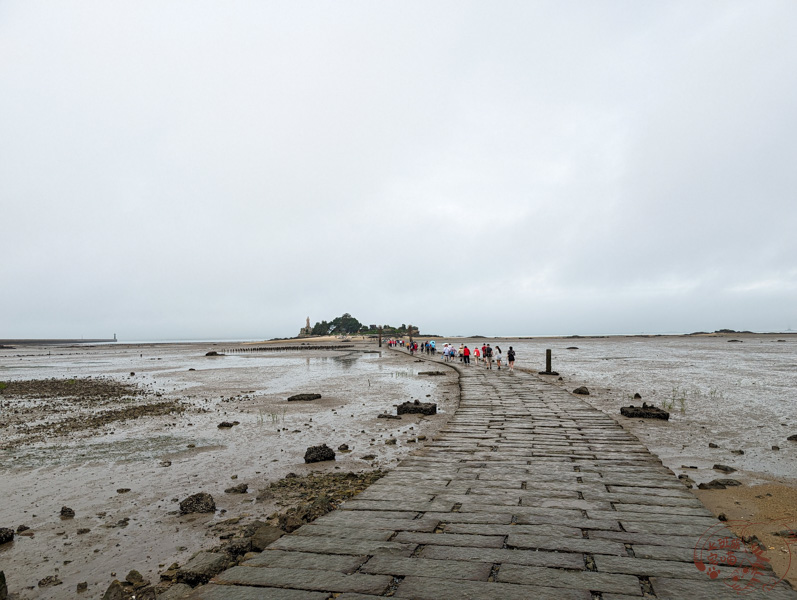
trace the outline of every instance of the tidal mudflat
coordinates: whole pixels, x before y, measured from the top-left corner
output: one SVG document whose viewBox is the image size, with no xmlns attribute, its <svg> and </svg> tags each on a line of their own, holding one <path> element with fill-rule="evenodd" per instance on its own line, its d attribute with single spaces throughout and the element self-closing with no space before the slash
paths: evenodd
<svg viewBox="0 0 797 600">
<path fill-rule="evenodd" d="M 262 519 L 295 500 L 268 488 L 291 472 L 297 475 L 375 471 L 395 464 L 437 431 L 457 405 L 459 389 L 455 372 L 434 378 L 417 374 L 429 366 L 393 352 L 380 352 L 374 343 L 352 345 L 351 349 L 236 353 L 223 356 L 204 356 L 223 347 L 206 344 L 113 345 L 85 347 L 23 347 L 0 350 L 0 382 L 7 383 L 0 398 L 0 527 L 26 528 L 0 548 L 0 570 L 4 570 L 10 591 L 21 599 L 71 597 L 82 581 L 89 585 L 82 597 L 99 599 L 113 578 L 122 578 L 133 568 L 154 583 L 172 562 L 183 563 L 196 551 L 216 545 L 228 532 L 227 526 Z M 216 501 L 216 513 L 180 515 L 179 502 L 196 492 L 209 492 Z M 439 404 L 436 416 L 404 415 L 399 419 L 378 418 L 381 413 L 396 414 L 396 404 L 415 399 Z M 337 452 L 336 460 L 309 464 L 303 461 L 306 448 L 324 443 Z M 316 400 L 288 402 L 287 397 L 303 393 L 322 395 Z M 247 493 L 224 493 L 224 489 L 247 484 Z M 74 510 L 74 517 L 61 517 L 62 506 Z"/>
</svg>

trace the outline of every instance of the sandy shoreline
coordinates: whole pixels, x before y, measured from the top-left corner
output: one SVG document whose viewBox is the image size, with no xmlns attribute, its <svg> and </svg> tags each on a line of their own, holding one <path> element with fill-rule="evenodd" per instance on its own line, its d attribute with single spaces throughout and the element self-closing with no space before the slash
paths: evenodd
<svg viewBox="0 0 797 600">
<path fill-rule="evenodd" d="M 431 438 L 458 404 L 457 378 L 453 371 L 442 377 L 420 377 L 417 372 L 430 370 L 429 362 L 418 363 L 404 352 L 382 349 L 381 355 L 362 353 L 378 351 L 375 340 L 351 339 L 351 351 L 286 353 L 256 351 L 244 356 L 204 357 L 206 351 L 226 348 L 342 343 L 331 337 L 244 343 L 146 344 L 3 350 L 0 365 L 34 373 L 34 364 L 53 363 L 48 372 L 57 377 L 100 374 L 133 384 L 155 396 L 152 400 L 176 400 L 184 405 L 179 413 L 111 423 L 90 434 L 76 432 L 27 446 L 23 444 L 0 455 L 0 487 L 5 498 L 13 490 L 12 501 L 0 509 L 0 527 L 28 526 L 33 537 L 17 536 L 15 543 L 0 547 L 0 564 L 18 598 L 59 598 L 83 581 L 90 583 L 85 598 L 99 598 L 113 578 L 121 578 L 133 567 L 154 582 L 172 562 L 183 563 L 196 551 L 219 545 L 219 536 L 231 534 L 223 523 L 238 519 L 240 523 L 261 519 L 279 509 L 280 498 L 256 501 L 258 492 L 291 472 L 301 475 L 389 468 L 422 444 L 418 436 Z M 777 571 L 797 587 L 794 567 L 789 571 L 789 539 L 772 535 L 790 525 L 797 530 L 797 482 L 744 472 L 738 475 L 744 486 L 715 491 L 692 490 L 715 515 L 726 513 L 731 529 L 744 536 L 753 532 L 767 547 L 766 555 Z M 660 425 L 618 416 L 618 387 L 606 389 L 575 376 L 544 378 L 570 391 L 580 385 L 590 386 L 589 402 L 610 415 L 655 450 Z M 398 402 L 414 398 L 426 400 L 428 396 L 440 404 L 441 414 L 434 418 L 405 417 L 400 421 L 377 420 L 378 413 L 391 411 Z M 175 514 L 176 502 L 197 491 L 211 491 L 220 509 L 212 516 Z M 323 442 L 334 448 L 345 442 L 353 451 L 339 454 L 336 462 L 305 465 L 302 459 L 305 448 Z M 270 370 L 270 363 L 287 365 L 298 358 L 307 363 L 302 375 L 280 381 L 280 369 Z M 451 343 L 522 343 L 525 338 L 444 338 Z M 322 392 L 322 400 L 311 403 L 285 403 L 287 393 Z M 64 585 L 53 588 L 38 588 L 37 581 L 56 574 Z M 223 489 L 241 482 L 249 483 L 249 494 L 224 494 Z M 57 516 L 62 504 L 75 508 L 76 518 L 64 521 Z M 228 431 L 216 428 L 220 420 L 240 422 Z M 749 334 L 710 334 L 715 337 L 755 339 Z M 546 338 L 552 343 L 568 343 L 585 338 Z M 679 474 L 678 456 L 668 456 L 667 463 Z M 529 370 L 543 369 L 543 356 L 536 365 L 520 362 Z M 55 452 L 62 454 L 57 462 L 43 458 Z"/>
</svg>

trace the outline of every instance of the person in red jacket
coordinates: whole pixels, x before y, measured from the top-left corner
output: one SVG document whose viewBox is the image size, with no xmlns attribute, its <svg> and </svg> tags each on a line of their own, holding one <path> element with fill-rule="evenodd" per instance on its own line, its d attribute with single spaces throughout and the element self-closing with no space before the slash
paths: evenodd
<svg viewBox="0 0 797 600">
<path fill-rule="evenodd" d="M 466 366 L 469 366 L 470 362 L 470 351 L 468 347 L 464 345 L 463 352 L 463 361 Z"/>
</svg>

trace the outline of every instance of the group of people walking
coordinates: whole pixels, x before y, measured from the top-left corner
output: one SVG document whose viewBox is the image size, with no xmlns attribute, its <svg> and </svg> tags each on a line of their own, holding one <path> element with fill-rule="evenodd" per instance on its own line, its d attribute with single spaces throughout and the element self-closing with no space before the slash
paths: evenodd
<svg viewBox="0 0 797 600">
<path fill-rule="evenodd" d="M 480 347 L 476 346 L 471 350 L 467 345 L 461 344 L 458 349 L 452 344 L 445 344 L 442 351 L 444 362 L 449 362 L 457 359 L 466 366 L 470 366 L 471 362 L 471 357 L 473 357 L 476 365 L 482 364 L 488 369 L 492 369 L 494 361 L 499 371 L 503 363 L 503 355 L 500 346 L 491 347 L 490 344 L 484 344 Z M 507 366 L 509 371 L 514 371 L 515 355 L 515 351 L 511 345 L 506 355 L 507 359 Z"/>
</svg>

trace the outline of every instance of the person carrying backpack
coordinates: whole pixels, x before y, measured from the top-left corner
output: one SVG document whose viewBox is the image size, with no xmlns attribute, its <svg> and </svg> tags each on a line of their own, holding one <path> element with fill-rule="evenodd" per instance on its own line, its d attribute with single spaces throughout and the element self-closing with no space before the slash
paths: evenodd
<svg viewBox="0 0 797 600">
<path fill-rule="evenodd" d="M 508 351 L 507 354 L 507 359 L 508 363 L 509 371 L 513 371 L 514 367 L 515 357 L 515 352 L 511 346 L 510 346 Z"/>
<path fill-rule="evenodd" d="M 492 369 L 492 365 L 493 355 L 492 349 L 488 343 L 483 349 L 483 353 L 484 359 L 487 365 L 486 369 Z"/>
</svg>

